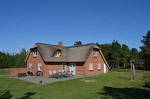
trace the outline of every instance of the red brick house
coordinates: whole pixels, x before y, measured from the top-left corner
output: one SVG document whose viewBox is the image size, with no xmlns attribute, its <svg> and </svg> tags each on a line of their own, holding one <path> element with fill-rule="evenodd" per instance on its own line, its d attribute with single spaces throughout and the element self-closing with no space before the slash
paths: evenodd
<svg viewBox="0 0 150 99">
<path fill-rule="evenodd" d="M 43 76 L 48 76 L 49 73 L 52 72 L 54 73 L 62 71 L 70 71 L 74 74 L 72 75 L 93 75 L 97 74 L 104 73 L 108 72 L 110 68 L 102 53 L 102 52 L 99 47 L 95 44 L 89 44 L 77 46 L 71 46 L 67 47 L 62 44 L 64 43 L 61 43 L 58 45 L 45 44 L 41 43 L 36 43 L 34 47 L 30 49 L 29 53 L 26 58 L 25 63 L 26 61 L 27 71 L 33 72 L 31 73 L 35 74 L 39 71 L 43 73 Z"/>
</svg>

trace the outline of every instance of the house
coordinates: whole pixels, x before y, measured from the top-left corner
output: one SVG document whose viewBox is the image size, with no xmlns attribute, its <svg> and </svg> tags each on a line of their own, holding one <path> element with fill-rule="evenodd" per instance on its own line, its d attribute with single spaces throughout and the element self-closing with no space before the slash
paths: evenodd
<svg viewBox="0 0 150 99">
<path fill-rule="evenodd" d="M 27 70 L 28 71 L 33 72 L 31 73 L 36 74 L 39 72 L 44 76 L 48 76 L 50 72 L 55 73 L 62 71 L 71 72 L 72 72 L 73 75 L 81 75 L 85 76 L 90 75 L 94 75 L 108 72 L 109 70 L 110 69 L 108 64 L 104 57 L 102 52 L 99 47 L 95 44 L 88 44 L 76 46 L 68 46 L 68 47 L 63 45 L 63 42 L 59 42 L 59 44 L 57 45 L 47 44 L 41 43 L 37 43 L 33 46 L 35 47 L 30 48 L 29 54 L 27 56 L 25 62 L 26 62 Z"/>
</svg>

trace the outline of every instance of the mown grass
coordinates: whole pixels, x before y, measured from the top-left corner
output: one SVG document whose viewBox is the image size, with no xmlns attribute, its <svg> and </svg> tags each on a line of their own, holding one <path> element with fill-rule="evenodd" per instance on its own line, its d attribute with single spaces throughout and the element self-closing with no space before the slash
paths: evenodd
<svg viewBox="0 0 150 99">
<path fill-rule="evenodd" d="M 9 71 L 7 70 L 9 69 L 0 69 L 0 76 L 4 76 L 2 75 L 7 76 Z"/>
<path fill-rule="evenodd" d="M 3 97 L 8 96 L 5 98 L 10 99 L 8 98 L 15 99 L 110 99 L 150 99 L 150 88 L 143 87 L 145 82 L 150 82 L 150 72 L 138 71 L 136 71 L 136 80 L 131 80 L 131 73 L 128 71 L 112 71 L 106 74 L 100 75 L 99 75 L 92 77 L 88 77 L 74 80 L 70 80 L 58 82 L 51 84 L 43 85 L 39 85 L 18 80 L 10 78 L 9 76 L 0 76 L 0 99 Z M 0 75 L 6 75 L 6 70 L 0 70 Z"/>
</svg>

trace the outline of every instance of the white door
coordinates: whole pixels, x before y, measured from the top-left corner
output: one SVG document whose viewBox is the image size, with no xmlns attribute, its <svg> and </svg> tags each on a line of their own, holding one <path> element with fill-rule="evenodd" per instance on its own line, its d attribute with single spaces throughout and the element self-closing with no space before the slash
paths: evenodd
<svg viewBox="0 0 150 99">
<path fill-rule="evenodd" d="M 74 75 L 76 75 L 76 64 L 75 63 L 71 63 L 69 68 L 70 72 Z"/>
</svg>

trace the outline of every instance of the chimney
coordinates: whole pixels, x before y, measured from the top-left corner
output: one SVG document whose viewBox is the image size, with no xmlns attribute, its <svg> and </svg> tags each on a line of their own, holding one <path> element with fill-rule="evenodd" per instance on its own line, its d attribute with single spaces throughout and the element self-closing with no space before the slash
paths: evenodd
<svg viewBox="0 0 150 99">
<path fill-rule="evenodd" d="M 64 42 L 63 41 L 59 41 L 58 45 L 62 47 L 64 46 Z"/>
</svg>

